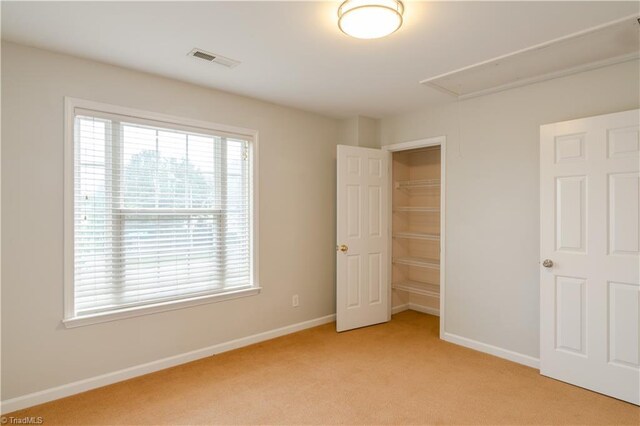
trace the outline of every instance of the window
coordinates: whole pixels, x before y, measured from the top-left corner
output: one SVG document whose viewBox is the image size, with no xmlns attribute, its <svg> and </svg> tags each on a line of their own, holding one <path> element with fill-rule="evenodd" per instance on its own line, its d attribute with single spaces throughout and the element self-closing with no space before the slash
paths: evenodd
<svg viewBox="0 0 640 426">
<path fill-rule="evenodd" d="M 259 289 L 255 281 L 254 232 L 254 153 L 255 135 L 248 131 L 223 131 L 208 123 L 187 123 L 183 120 L 76 100 L 67 99 L 67 179 L 66 220 L 67 228 L 66 241 L 66 272 L 65 323 L 72 326 L 192 304 L 257 293 Z"/>
</svg>

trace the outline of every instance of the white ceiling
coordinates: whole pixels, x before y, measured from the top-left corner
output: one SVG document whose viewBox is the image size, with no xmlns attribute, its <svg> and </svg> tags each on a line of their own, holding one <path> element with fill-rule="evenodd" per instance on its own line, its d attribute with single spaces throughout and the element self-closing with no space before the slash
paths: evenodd
<svg viewBox="0 0 640 426">
<path fill-rule="evenodd" d="M 2 39 L 106 62 L 337 117 L 361 115 L 379 118 L 450 100 L 448 96 L 419 84 L 421 80 L 639 12 L 639 2 L 406 2 L 405 22 L 400 30 L 387 38 L 372 40 L 352 39 L 341 33 L 336 24 L 338 2 L 35 2 L 2 1 Z M 185 56 L 194 46 L 243 62 L 237 68 L 229 69 Z"/>
</svg>

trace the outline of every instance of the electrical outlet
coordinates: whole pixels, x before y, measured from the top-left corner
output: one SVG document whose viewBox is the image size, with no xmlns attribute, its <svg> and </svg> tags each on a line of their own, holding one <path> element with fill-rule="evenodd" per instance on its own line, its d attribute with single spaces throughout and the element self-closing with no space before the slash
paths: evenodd
<svg viewBox="0 0 640 426">
<path fill-rule="evenodd" d="M 299 305 L 299 297 L 297 294 L 292 296 L 292 306 L 294 307 L 298 307 Z"/>
</svg>

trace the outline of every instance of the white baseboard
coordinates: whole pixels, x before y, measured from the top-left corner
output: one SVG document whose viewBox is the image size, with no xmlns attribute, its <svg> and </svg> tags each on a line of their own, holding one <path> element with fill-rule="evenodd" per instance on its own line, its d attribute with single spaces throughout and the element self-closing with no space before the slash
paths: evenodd
<svg viewBox="0 0 640 426">
<path fill-rule="evenodd" d="M 445 332 L 443 338 L 443 340 L 472 349 L 502 358 L 534 368 L 539 370 L 539 358 L 536 358 L 516 352 L 505 349 L 485 343 L 457 335 Z"/>
<path fill-rule="evenodd" d="M 6 400 L 0 403 L 0 412 L 4 414 L 90 390 L 132 378 L 186 363 L 199 359 L 246 346 L 335 321 L 335 314 L 307 321 L 237 339 L 196 350 L 146 363 L 109 373 L 74 382 Z"/>
<path fill-rule="evenodd" d="M 397 314 L 397 313 L 405 311 L 409 309 L 409 304 L 407 303 L 408 304 L 404 304 L 392 307 L 392 314 Z"/>
<path fill-rule="evenodd" d="M 392 314 L 396 314 L 407 310 L 411 310 L 432 315 L 439 316 L 439 309 L 425 306 L 414 303 L 408 303 L 399 305 L 392 307 Z"/>
<path fill-rule="evenodd" d="M 429 307 L 414 303 L 409 303 L 408 305 L 408 309 L 427 314 L 438 316 L 440 315 L 439 310 L 438 308 Z"/>
</svg>

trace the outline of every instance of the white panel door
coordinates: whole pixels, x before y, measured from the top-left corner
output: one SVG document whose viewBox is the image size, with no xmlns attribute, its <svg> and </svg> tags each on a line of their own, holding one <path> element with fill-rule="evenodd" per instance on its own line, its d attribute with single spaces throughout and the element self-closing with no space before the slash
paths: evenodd
<svg viewBox="0 0 640 426">
<path fill-rule="evenodd" d="M 339 145 L 337 151 L 337 330 L 342 331 L 388 321 L 390 317 L 389 292 L 387 279 L 389 263 L 388 246 L 389 195 L 388 182 L 389 153 L 382 150 Z"/>
<path fill-rule="evenodd" d="M 541 374 L 574 384 L 636 404 L 640 404 L 640 174 L 640 153 L 639 111 L 635 110 L 541 126 L 541 258 L 542 262 L 540 302 L 541 327 L 540 358 Z"/>
</svg>

